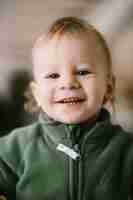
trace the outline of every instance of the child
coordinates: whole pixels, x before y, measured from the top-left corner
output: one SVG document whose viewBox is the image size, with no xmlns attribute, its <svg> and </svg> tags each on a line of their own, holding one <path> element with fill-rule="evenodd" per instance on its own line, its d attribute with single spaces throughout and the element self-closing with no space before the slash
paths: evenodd
<svg viewBox="0 0 133 200">
<path fill-rule="evenodd" d="M 105 41 L 99 32 L 85 21 L 74 17 L 65 17 L 54 22 L 47 32 L 36 41 L 33 50 L 33 68 L 34 80 L 30 85 L 34 96 L 41 111 L 39 119 L 36 123 L 27 127 L 17 129 L 7 136 L 0 139 L 0 184 L 1 194 L 13 199 L 13 195 L 18 200 L 115 200 L 122 200 L 133 199 L 132 192 L 133 142 L 132 135 L 124 132 L 120 126 L 111 124 L 109 112 L 104 108 L 107 103 L 112 101 L 114 94 L 114 79 L 111 67 L 111 60 L 109 51 Z"/>
</svg>

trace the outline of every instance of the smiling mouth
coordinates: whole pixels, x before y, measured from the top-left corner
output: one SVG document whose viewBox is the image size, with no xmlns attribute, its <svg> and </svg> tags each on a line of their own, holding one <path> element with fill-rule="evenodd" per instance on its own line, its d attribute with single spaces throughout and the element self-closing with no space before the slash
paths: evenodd
<svg viewBox="0 0 133 200">
<path fill-rule="evenodd" d="M 77 104 L 82 102 L 86 100 L 85 99 L 76 97 L 71 97 L 67 98 L 64 98 L 56 102 L 56 103 L 69 104 Z"/>
</svg>

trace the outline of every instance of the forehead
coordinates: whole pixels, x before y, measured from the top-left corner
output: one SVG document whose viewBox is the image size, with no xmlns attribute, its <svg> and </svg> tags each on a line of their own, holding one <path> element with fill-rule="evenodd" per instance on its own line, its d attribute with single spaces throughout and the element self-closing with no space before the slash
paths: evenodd
<svg viewBox="0 0 133 200">
<path fill-rule="evenodd" d="M 72 62 L 76 64 L 79 62 L 80 63 L 84 63 L 88 62 L 94 66 L 98 64 L 98 62 L 100 63 L 105 59 L 103 58 L 101 60 L 101 56 L 104 57 L 104 52 L 102 48 L 102 46 L 100 42 L 94 33 L 87 34 L 81 33 L 80 34 L 66 35 L 61 36 L 57 35 L 53 36 L 51 39 L 47 38 L 45 40 L 41 41 L 39 45 L 38 46 L 34 48 L 33 60 L 34 64 L 38 66 L 41 65 L 45 66 L 56 65 Z"/>
</svg>

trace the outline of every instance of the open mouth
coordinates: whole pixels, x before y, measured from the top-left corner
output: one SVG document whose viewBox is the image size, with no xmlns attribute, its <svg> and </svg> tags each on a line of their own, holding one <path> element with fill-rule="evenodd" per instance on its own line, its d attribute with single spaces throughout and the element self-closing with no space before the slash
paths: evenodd
<svg viewBox="0 0 133 200">
<path fill-rule="evenodd" d="M 56 102 L 56 103 L 69 104 L 77 104 L 82 102 L 86 100 L 85 99 L 76 97 L 71 97 L 67 98 L 64 98 Z"/>
</svg>

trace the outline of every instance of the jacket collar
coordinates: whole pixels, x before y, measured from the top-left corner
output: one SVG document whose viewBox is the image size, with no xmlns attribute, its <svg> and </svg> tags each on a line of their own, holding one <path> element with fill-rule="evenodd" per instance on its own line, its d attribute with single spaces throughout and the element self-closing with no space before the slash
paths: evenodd
<svg viewBox="0 0 133 200">
<path fill-rule="evenodd" d="M 110 115 L 108 111 L 104 109 L 101 110 L 101 111 L 90 120 L 87 122 L 83 124 L 67 124 L 56 121 L 55 121 L 47 116 L 45 113 L 41 112 L 39 119 L 39 120 L 41 124 L 42 131 L 45 138 L 46 139 L 50 139 L 53 145 L 57 146 L 60 143 L 68 146 L 72 146 L 72 142 L 79 143 L 81 138 L 83 139 L 85 137 L 89 137 L 94 140 L 97 138 L 102 137 L 106 134 L 102 127 L 104 127 L 108 124 L 110 123 Z M 100 126 L 102 128 L 101 131 L 99 130 Z"/>
</svg>

